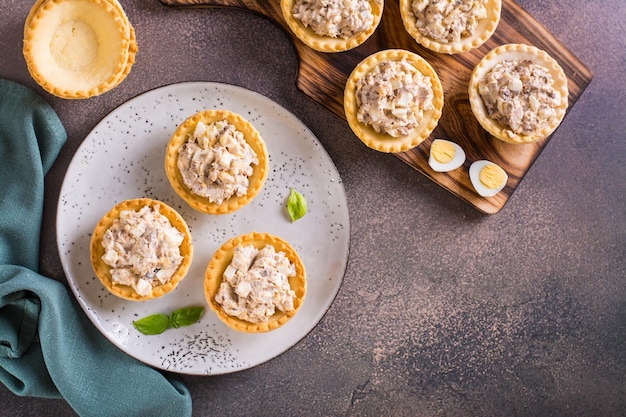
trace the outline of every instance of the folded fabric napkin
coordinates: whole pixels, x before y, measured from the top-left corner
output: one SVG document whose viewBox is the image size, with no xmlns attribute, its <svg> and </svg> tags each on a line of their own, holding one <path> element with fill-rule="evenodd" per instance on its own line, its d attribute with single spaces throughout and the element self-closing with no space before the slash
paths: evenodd
<svg viewBox="0 0 626 417">
<path fill-rule="evenodd" d="M 90 322 L 63 284 L 38 273 L 39 242 L 42 217 L 44 177 L 52 165 L 66 140 L 66 132 L 55 112 L 41 97 L 20 84 L 0 78 L 0 241 L 0 381 L 17 395 L 51 398 L 64 398 L 80 416 L 191 416 L 191 396 L 185 384 L 174 375 L 164 374 L 128 356 L 104 338 Z"/>
</svg>

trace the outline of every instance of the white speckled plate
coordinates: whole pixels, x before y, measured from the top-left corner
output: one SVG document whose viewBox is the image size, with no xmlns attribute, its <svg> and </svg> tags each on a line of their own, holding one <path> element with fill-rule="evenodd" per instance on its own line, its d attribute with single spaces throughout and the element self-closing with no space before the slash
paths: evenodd
<svg viewBox="0 0 626 417">
<path fill-rule="evenodd" d="M 349 214 L 342 182 L 331 159 L 311 131 L 289 112 L 264 96 L 239 87 L 211 82 L 191 82 L 165 86 L 145 93 L 120 106 L 102 120 L 86 138 L 73 157 L 62 186 L 57 213 L 57 237 L 61 261 L 70 286 L 79 303 L 93 323 L 105 336 L 126 353 L 154 367 L 180 373 L 206 375 L 227 373 L 252 367 L 275 357 L 290 348 L 314 328 L 330 306 L 340 287 L 347 263 L 349 246 Z M 164 152 L 171 134 L 184 119 L 198 111 L 209 108 L 223 108 L 239 113 L 253 123 L 266 142 L 269 154 L 270 172 L 263 189 L 251 204 L 230 215 L 214 216 L 193 211 L 171 188 L 164 172 Z M 89 259 L 89 242 L 94 226 L 116 202 L 136 197 L 149 197 L 163 201 L 179 211 L 189 224 L 195 249 L 194 258 L 188 275 L 173 292 L 160 298 L 144 302 L 127 301 L 110 294 L 94 275 Z M 203 277 L 206 266 L 215 250 L 229 238 L 252 231 L 269 232 L 289 241 L 299 253 L 307 269 L 308 289 L 302 308 L 293 319 L 279 329 L 264 334 L 247 334 L 228 329 L 208 307 L 204 298 Z M 189 327 L 167 330 L 159 336 L 146 336 L 135 330 L 131 322 L 154 313 L 168 313 L 178 308 L 194 305 L 206 306 L 205 313 L 199 322 Z M 293 224 L 283 211 L 291 186 L 306 196 L 309 208 L 307 215 Z"/>
</svg>

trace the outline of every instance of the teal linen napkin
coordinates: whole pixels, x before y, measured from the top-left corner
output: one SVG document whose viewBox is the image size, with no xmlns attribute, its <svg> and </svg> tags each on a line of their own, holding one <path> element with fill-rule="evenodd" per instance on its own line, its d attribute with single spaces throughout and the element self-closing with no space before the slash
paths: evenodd
<svg viewBox="0 0 626 417">
<path fill-rule="evenodd" d="M 17 395 L 50 398 L 64 398 L 80 416 L 191 416 L 191 396 L 185 384 L 173 375 L 164 374 L 126 355 L 103 337 L 88 320 L 64 285 L 38 273 L 39 240 L 42 217 L 44 177 L 52 165 L 66 140 L 66 132 L 55 112 L 41 97 L 20 84 L 0 78 L 0 381 Z"/>
</svg>

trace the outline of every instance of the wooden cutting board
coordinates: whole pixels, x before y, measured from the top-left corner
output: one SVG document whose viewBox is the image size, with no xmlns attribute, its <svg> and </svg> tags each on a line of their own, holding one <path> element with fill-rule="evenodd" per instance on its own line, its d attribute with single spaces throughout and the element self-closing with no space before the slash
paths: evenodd
<svg viewBox="0 0 626 417">
<path fill-rule="evenodd" d="M 559 62 L 568 78 L 569 98 L 568 113 L 593 78 L 591 71 L 543 26 L 512 0 L 503 0 L 501 20 L 495 34 L 478 49 L 458 55 L 448 55 L 432 52 L 416 43 L 404 29 L 397 0 L 386 0 L 382 20 L 375 33 L 362 45 L 352 50 L 338 53 L 321 53 L 309 48 L 293 35 L 282 16 L 279 0 L 160 0 L 165 4 L 172 6 L 218 7 L 234 7 L 257 13 L 271 20 L 283 28 L 295 46 L 299 60 L 299 70 L 296 83 L 299 89 L 314 100 L 344 120 L 343 93 L 345 83 L 353 68 L 363 59 L 373 53 L 383 49 L 400 48 L 416 52 L 430 62 L 440 77 L 444 91 L 444 107 L 442 116 L 431 137 L 412 150 L 394 155 L 480 211 L 490 214 L 497 213 L 502 209 L 551 137 L 531 144 L 508 144 L 494 138 L 481 128 L 472 113 L 469 105 L 467 88 L 472 69 L 488 51 L 502 44 L 511 43 L 521 43 L 533 45 L 547 52 Z M 480 159 L 488 159 L 502 166 L 509 175 L 509 179 L 503 191 L 491 198 L 480 197 L 474 190 L 470 182 L 468 172 L 471 163 Z M 434 138 L 444 138 L 457 142 L 466 152 L 467 160 L 461 168 L 449 173 L 437 173 L 431 170 L 427 162 L 431 143 Z M 355 137 L 345 139 L 354 140 L 356 146 L 365 146 Z"/>
</svg>

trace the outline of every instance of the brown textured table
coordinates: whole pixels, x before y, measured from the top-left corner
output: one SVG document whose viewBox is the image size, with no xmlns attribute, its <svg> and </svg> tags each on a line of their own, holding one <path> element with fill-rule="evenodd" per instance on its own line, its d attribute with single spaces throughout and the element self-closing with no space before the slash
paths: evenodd
<svg viewBox="0 0 626 417">
<path fill-rule="evenodd" d="M 303 94 L 295 85 L 296 52 L 283 30 L 260 16 L 236 10 L 171 8 L 155 0 L 138 1 L 121 0 L 136 29 L 140 51 L 130 76 L 114 91 L 86 101 L 66 101 L 41 93 L 55 107 L 69 134 L 68 142 L 47 178 L 41 261 L 41 272 L 64 281 L 55 241 L 55 211 L 62 179 L 72 156 L 90 129 L 113 108 L 146 90 L 175 82 L 197 80 L 227 82 L 262 93 L 287 108 L 311 128 L 332 157 L 343 179 L 351 215 L 351 249 L 347 272 L 337 298 L 320 324 L 294 348 L 265 364 L 243 372 L 215 377 L 184 377 L 193 394 L 194 416 L 624 416 L 626 408 L 626 110 L 625 33 L 626 5 L 620 0 L 602 2 L 521 0 L 517 2 L 552 33 L 595 74 L 593 80 L 521 182 L 506 206 L 496 216 L 485 216 L 397 159 L 365 148 L 353 136 L 345 122 Z M 0 75 L 38 89 L 29 76 L 21 53 L 22 25 L 31 2 L 0 0 Z M 72 409 L 62 401 L 17 397 L 0 385 L 0 416 L 72 416 Z"/>
</svg>

